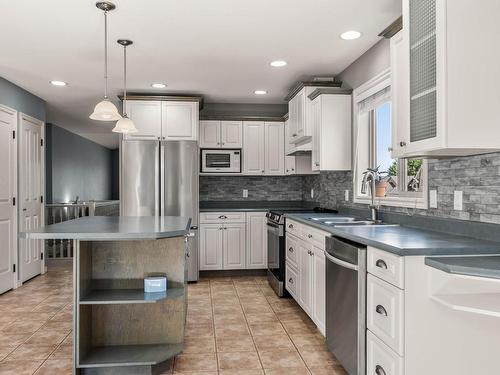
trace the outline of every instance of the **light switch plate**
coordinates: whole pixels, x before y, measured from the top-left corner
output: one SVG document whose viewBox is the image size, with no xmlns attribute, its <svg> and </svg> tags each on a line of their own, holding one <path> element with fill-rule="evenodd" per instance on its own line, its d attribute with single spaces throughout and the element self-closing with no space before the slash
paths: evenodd
<svg viewBox="0 0 500 375">
<path fill-rule="evenodd" d="M 344 196 L 345 200 L 345 201 L 349 201 L 349 190 L 345 190 L 345 198 Z"/>
<path fill-rule="evenodd" d="M 454 191 L 454 210 L 462 211 L 463 207 L 463 192 L 461 191 Z"/>
<path fill-rule="evenodd" d="M 437 190 L 430 190 L 429 193 L 429 207 L 432 208 L 437 208 Z"/>
<path fill-rule="evenodd" d="M 310 195 L 312 199 L 313 197 L 314 199 L 314 189 L 311 189 Z"/>
<path fill-rule="evenodd" d="M 247 189 L 243 189 L 243 198 L 248 198 L 248 190 Z"/>
</svg>

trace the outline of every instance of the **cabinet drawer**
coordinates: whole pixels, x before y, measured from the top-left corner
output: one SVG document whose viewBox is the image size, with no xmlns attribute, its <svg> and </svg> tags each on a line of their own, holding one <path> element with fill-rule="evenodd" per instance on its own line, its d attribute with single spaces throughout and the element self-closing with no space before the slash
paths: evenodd
<svg viewBox="0 0 500 375">
<path fill-rule="evenodd" d="M 298 273 L 287 261 L 286 268 L 285 287 L 295 300 L 297 300 L 298 281 L 299 281 Z"/>
<path fill-rule="evenodd" d="M 289 233 L 293 234 L 298 237 L 300 237 L 301 236 L 302 224 L 299 223 L 292 220 L 286 219 L 285 231 Z"/>
<path fill-rule="evenodd" d="M 298 239 L 295 237 L 287 233 L 286 238 L 286 261 L 291 264 L 295 267 L 297 267 L 297 257 Z"/>
<path fill-rule="evenodd" d="M 404 294 L 402 290 L 372 275 L 368 275 L 367 280 L 367 327 L 385 343 L 400 355 L 404 355 Z"/>
<path fill-rule="evenodd" d="M 307 242 L 323 250 L 325 250 L 325 240 L 326 236 L 329 236 L 330 234 L 309 226 L 305 225 L 302 228 L 302 238 Z"/>
<path fill-rule="evenodd" d="M 404 290 L 404 258 L 372 247 L 368 247 L 367 252 L 367 268 L 368 272 Z"/>
<path fill-rule="evenodd" d="M 242 222 L 246 222 L 246 212 L 205 212 L 200 214 L 200 223 L 216 223 L 233 222 L 237 223 Z"/>
<path fill-rule="evenodd" d="M 367 359 L 366 374 L 391 375 L 404 375 L 404 359 L 392 350 L 379 339 L 371 332 L 367 330 Z"/>
</svg>

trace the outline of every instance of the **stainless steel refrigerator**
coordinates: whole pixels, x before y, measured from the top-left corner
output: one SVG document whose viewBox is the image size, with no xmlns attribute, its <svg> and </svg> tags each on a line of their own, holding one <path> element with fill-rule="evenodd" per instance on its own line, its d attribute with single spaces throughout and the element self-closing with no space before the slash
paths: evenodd
<svg viewBox="0 0 500 375">
<path fill-rule="evenodd" d="M 121 144 L 120 177 L 120 200 L 122 216 L 183 216 L 192 218 L 191 231 L 195 236 L 189 238 L 188 265 L 188 281 L 198 281 L 199 271 L 198 228 L 199 193 L 199 149 L 196 141 L 165 141 L 143 140 L 123 140 Z"/>
</svg>

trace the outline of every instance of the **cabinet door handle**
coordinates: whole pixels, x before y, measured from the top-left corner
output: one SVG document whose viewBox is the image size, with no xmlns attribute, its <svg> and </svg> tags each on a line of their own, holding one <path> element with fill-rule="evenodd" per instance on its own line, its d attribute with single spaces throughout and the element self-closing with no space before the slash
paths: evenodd
<svg viewBox="0 0 500 375">
<path fill-rule="evenodd" d="M 387 315 L 387 310 L 381 305 L 377 305 L 375 310 L 376 310 L 377 313 L 381 315 L 387 316 L 388 314 Z"/>
<path fill-rule="evenodd" d="M 219 219 L 227 219 L 227 216 L 225 215 L 221 215 L 220 214 Z"/>
<path fill-rule="evenodd" d="M 293 247 L 291 247 L 287 250 L 289 250 L 289 252 L 293 253 L 294 251 Z"/>
<path fill-rule="evenodd" d="M 288 278 L 290 279 L 288 280 L 290 284 L 293 284 L 294 282 L 292 278 Z"/>
<path fill-rule="evenodd" d="M 386 262 L 384 260 L 380 259 L 378 259 L 375 264 L 378 267 L 383 269 L 387 269 L 388 268 Z"/>
<path fill-rule="evenodd" d="M 293 224 L 290 224 L 289 223 L 288 228 L 293 229 L 294 225 L 293 227 Z"/>
<path fill-rule="evenodd" d="M 316 165 L 314 166 L 318 166 L 321 165 L 317 162 L 313 163 Z"/>
<path fill-rule="evenodd" d="M 293 136 L 291 137 L 296 137 L 298 135 L 295 133 L 291 135 Z"/>
<path fill-rule="evenodd" d="M 312 256 L 314 256 L 314 252 L 310 251 L 309 255 Z"/>
<path fill-rule="evenodd" d="M 223 227 L 219 227 L 219 230 L 223 230 Z"/>
<path fill-rule="evenodd" d="M 406 142 L 402 141 L 399 143 L 400 147 L 405 147 L 406 146 Z"/>
<path fill-rule="evenodd" d="M 312 234 L 307 234 L 309 235 L 306 237 L 311 238 L 314 236 Z"/>
<path fill-rule="evenodd" d="M 382 366 L 378 365 L 376 365 L 375 370 L 376 375 L 386 375 L 386 373 Z"/>
</svg>

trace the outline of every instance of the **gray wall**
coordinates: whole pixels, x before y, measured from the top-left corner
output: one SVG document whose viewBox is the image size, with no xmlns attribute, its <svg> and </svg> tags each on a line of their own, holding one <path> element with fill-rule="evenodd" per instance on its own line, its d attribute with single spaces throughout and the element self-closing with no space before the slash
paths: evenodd
<svg viewBox="0 0 500 375">
<path fill-rule="evenodd" d="M 429 189 L 438 190 L 438 209 L 421 210 L 389 207 L 383 207 L 384 211 L 398 212 L 447 218 L 496 223 L 500 224 L 500 153 L 494 153 L 485 155 L 438 160 L 429 160 Z M 314 201 L 319 201 L 320 205 L 328 208 L 341 207 L 366 207 L 366 205 L 356 204 L 352 202 L 353 191 L 352 172 L 323 172 L 318 176 L 305 176 L 303 183 L 303 200 L 310 200 L 310 189 L 314 187 L 315 193 Z M 382 40 L 363 55 L 338 76 L 347 87 L 356 88 L 377 74 L 390 67 L 390 49 L 388 40 Z M 453 206 L 453 193 L 456 189 L 463 191 L 463 211 L 454 211 Z M 350 190 L 350 201 L 344 202 L 344 190 Z"/>
<path fill-rule="evenodd" d="M 46 118 L 46 105 L 45 101 L 1 77 L 0 78 L 0 103 L 21 112 L 45 122 Z"/>
<path fill-rule="evenodd" d="M 113 198 L 113 166 L 112 151 L 93 142 L 52 124 L 47 124 L 47 175 L 46 189 L 47 193 L 47 202 L 54 203 L 73 201 L 78 195 L 80 200 L 108 200 Z"/>
<path fill-rule="evenodd" d="M 200 176 L 200 201 L 224 201 L 257 200 L 284 201 L 302 200 L 303 188 L 302 186 L 303 182 L 302 177 L 298 176 L 285 176 L 281 177 L 275 176 Z M 242 198 L 242 189 L 248 189 L 248 198 Z"/>
</svg>

